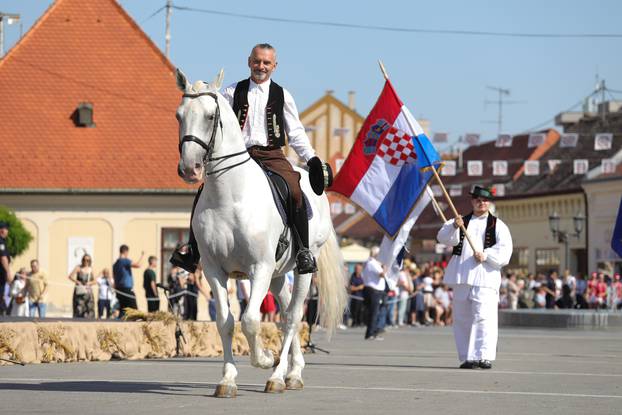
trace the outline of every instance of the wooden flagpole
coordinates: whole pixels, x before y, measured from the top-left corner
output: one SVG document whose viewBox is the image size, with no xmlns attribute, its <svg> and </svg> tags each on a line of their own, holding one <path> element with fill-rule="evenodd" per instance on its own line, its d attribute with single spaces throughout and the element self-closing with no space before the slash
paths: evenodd
<svg viewBox="0 0 622 415">
<path fill-rule="evenodd" d="M 436 169 L 432 166 L 432 171 L 436 180 L 440 186 L 449 205 L 450 206 L 455 217 L 456 218 L 460 217 L 451 198 L 448 193 Z M 477 252 L 473 242 L 463 224 L 460 227 L 466 237 L 469 244 L 474 252 Z M 381 60 L 378 61 L 381 70 L 386 81 L 390 80 L 384 66 Z M 414 131 L 413 125 L 410 125 L 410 121 L 407 117 L 406 120 Z M 445 223 L 446 221 L 443 214 L 442 217 Z M 432 201 L 436 204 L 433 196 Z"/>
<path fill-rule="evenodd" d="M 444 224 L 447 220 L 440 206 L 433 195 L 432 194 L 431 198 L 435 211 L 441 218 Z"/>
</svg>

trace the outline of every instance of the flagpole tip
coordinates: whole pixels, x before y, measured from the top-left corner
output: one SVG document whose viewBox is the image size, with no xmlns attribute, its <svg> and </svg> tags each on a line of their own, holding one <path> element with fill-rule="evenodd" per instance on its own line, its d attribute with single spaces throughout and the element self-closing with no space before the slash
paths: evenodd
<svg viewBox="0 0 622 415">
<path fill-rule="evenodd" d="M 378 60 L 379 65 L 385 79 L 386 81 L 387 79 L 388 82 L 389 78 L 383 63 L 381 60 Z"/>
</svg>

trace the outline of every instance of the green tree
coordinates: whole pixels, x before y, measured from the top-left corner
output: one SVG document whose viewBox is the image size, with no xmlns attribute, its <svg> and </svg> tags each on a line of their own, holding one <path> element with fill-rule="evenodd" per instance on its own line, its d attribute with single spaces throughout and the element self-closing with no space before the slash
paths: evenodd
<svg viewBox="0 0 622 415">
<path fill-rule="evenodd" d="M 32 234 L 25 228 L 20 220 L 16 217 L 15 213 L 5 206 L 0 206 L 0 221 L 7 222 L 9 225 L 9 234 L 7 240 L 7 247 L 11 256 L 14 257 L 23 253 L 28 247 L 33 238 Z"/>
</svg>

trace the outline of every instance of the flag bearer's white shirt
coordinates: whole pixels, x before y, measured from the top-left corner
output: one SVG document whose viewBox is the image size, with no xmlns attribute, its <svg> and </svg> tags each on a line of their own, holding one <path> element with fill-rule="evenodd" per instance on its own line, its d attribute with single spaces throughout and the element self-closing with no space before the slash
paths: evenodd
<svg viewBox="0 0 622 415">
<path fill-rule="evenodd" d="M 482 250 L 483 246 L 488 213 L 479 217 L 473 215 L 468 225 L 467 231 L 473 242 L 477 251 L 483 251 L 487 257 L 484 262 L 480 263 L 473 257 L 474 253 L 465 236 L 461 256 L 453 255 L 445 271 L 444 282 L 450 285 L 465 284 L 473 286 L 492 288 L 498 291 L 500 286 L 501 278 L 500 269 L 509 263 L 512 253 L 512 239 L 508 226 L 497 217 L 496 228 L 496 245 Z M 450 246 L 456 246 L 459 242 L 460 230 L 453 227 L 453 219 L 444 224 L 437 234 L 437 238 L 440 243 Z"/>
<path fill-rule="evenodd" d="M 266 106 L 268 101 L 271 79 L 258 85 L 251 78 L 247 97 L 249 106 L 245 125 L 242 132 L 247 148 L 253 146 L 268 146 L 267 123 L 265 116 Z M 306 162 L 310 159 L 315 156 L 315 152 L 311 146 L 309 139 L 301 122 L 295 102 L 291 94 L 283 87 L 284 97 L 284 104 L 283 113 L 285 125 L 285 131 L 288 137 L 288 143 L 301 158 Z M 223 89 L 221 93 L 228 101 L 231 106 L 233 106 L 234 94 L 237 82 Z"/>
</svg>

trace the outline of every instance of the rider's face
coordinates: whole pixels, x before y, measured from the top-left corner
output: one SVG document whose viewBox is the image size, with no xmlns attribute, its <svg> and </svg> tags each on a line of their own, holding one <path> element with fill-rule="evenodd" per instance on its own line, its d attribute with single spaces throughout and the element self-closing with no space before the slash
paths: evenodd
<svg viewBox="0 0 622 415">
<path fill-rule="evenodd" d="M 256 83 L 262 83 L 267 81 L 270 77 L 272 73 L 276 68 L 277 64 L 274 50 L 272 49 L 254 48 L 248 59 L 248 63 L 251 73 L 251 79 Z"/>
</svg>

